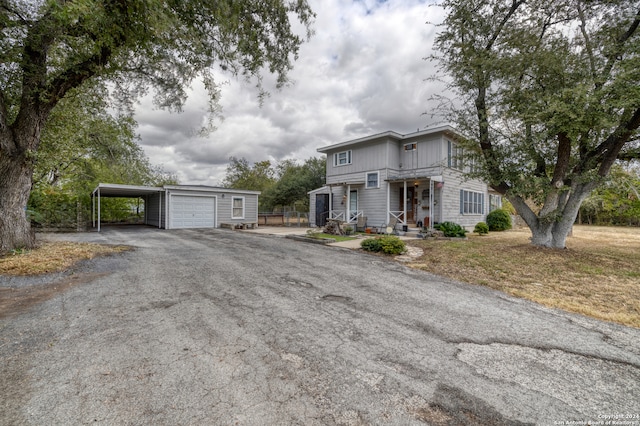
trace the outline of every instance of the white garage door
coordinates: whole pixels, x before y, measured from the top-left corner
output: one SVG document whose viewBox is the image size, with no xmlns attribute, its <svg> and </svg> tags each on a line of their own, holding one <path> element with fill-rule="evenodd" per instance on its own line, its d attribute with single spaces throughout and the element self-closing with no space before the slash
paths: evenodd
<svg viewBox="0 0 640 426">
<path fill-rule="evenodd" d="M 171 222 L 171 228 L 210 228 L 215 226 L 215 197 L 175 195 L 171 195 L 171 214 L 170 218 Z"/>
</svg>

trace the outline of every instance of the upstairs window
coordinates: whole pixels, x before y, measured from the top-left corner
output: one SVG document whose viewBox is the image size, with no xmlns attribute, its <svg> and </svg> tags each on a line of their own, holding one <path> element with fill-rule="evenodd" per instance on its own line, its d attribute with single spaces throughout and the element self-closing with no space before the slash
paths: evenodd
<svg viewBox="0 0 640 426">
<path fill-rule="evenodd" d="M 366 188 L 369 189 L 375 188 L 379 188 L 379 172 L 371 172 L 366 174 Z"/>
<path fill-rule="evenodd" d="M 347 165 L 352 163 L 352 152 L 353 151 L 349 150 L 347 151 L 339 152 L 334 154 L 334 166 L 338 166 Z"/>
<path fill-rule="evenodd" d="M 457 146 L 454 142 L 448 141 L 448 167 L 460 170 L 462 170 L 463 166 L 463 157 L 462 159 L 463 152 L 462 148 Z"/>
<path fill-rule="evenodd" d="M 404 150 L 407 151 L 415 151 L 417 148 L 417 143 L 409 143 L 404 145 Z"/>
</svg>

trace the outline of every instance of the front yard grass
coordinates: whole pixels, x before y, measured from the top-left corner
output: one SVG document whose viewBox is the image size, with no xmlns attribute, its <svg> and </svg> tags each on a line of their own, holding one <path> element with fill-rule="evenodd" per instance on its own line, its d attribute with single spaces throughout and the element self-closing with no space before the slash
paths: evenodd
<svg viewBox="0 0 640 426">
<path fill-rule="evenodd" d="M 355 239 L 355 237 L 351 236 L 347 236 L 337 235 L 325 233 L 314 233 L 312 237 L 315 238 L 328 238 L 333 239 L 337 242 L 347 241 Z"/>
<path fill-rule="evenodd" d="M 406 242 L 424 249 L 424 254 L 410 263 L 411 267 L 472 284 L 483 285 L 519 297 L 534 301 L 549 307 L 562 309 L 609 321 L 640 328 L 640 228 L 575 226 L 572 237 L 568 237 L 566 250 L 547 249 L 532 246 L 529 241 L 530 233 L 527 229 L 491 233 L 485 236 L 469 235 L 469 239 L 463 242 L 432 240 L 410 240 Z"/>
<path fill-rule="evenodd" d="M 97 256 L 121 252 L 131 249 L 125 246 L 112 246 L 90 243 L 58 242 L 46 242 L 39 243 L 38 247 L 27 251 L 20 251 L 0 258 L 0 275 L 35 275 L 62 271 L 67 269 L 82 260 L 91 259 Z"/>
</svg>

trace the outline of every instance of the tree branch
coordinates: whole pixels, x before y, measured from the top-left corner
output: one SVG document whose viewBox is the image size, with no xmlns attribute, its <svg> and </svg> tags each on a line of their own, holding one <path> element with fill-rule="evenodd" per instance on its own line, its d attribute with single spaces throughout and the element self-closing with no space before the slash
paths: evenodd
<svg viewBox="0 0 640 426">
<path fill-rule="evenodd" d="M 571 154 L 571 141 L 566 132 L 562 131 L 557 135 L 558 139 L 558 146 L 557 153 L 558 155 L 551 183 L 551 185 L 559 189 L 562 185 L 566 174 L 569 169 Z"/>
<path fill-rule="evenodd" d="M 510 8 L 506 15 L 505 15 L 493 34 L 489 41 L 485 47 L 484 51 L 490 51 L 493 47 L 494 44 L 498 37 L 501 33 L 504 27 L 511 17 L 522 4 L 525 3 L 525 0 L 513 0 Z"/>
<path fill-rule="evenodd" d="M 70 90 L 80 86 L 83 82 L 97 74 L 100 68 L 104 67 L 108 62 L 112 55 L 113 51 L 111 48 L 103 47 L 99 53 L 90 57 L 81 63 L 67 70 L 58 76 L 50 83 L 48 91 L 50 95 L 47 100 L 47 104 L 52 107 L 56 105 L 65 95 Z"/>
<path fill-rule="evenodd" d="M 640 108 L 637 108 L 626 122 L 621 123 L 609 137 L 604 141 L 594 150 L 594 154 L 602 161 L 598 172 L 600 176 L 606 176 L 614 162 L 618 157 L 622 149 L 632 135 L 640 126 Z"/>
<path fill-rule="evenodd" d="M 603 87 L 607 76 L 610 75 L 615 64 L 620 58 L 620 54 L 626 41 L 630 39 L 636 31 L 640 25 L 640 9 L 636 14 L 635 20 L 631 24 L 625 33 L 620 34 L 616 41 L 613 48 L 609 54 L 605 56 L 607 58 L 607 62 L 601 76 L 601 80 L 596 82 L 596 89 L 599 89 Z"/>
<path fill-rule="evenodd" d="M 584 12 L 582 8 L 581 2 L 577 2 L 577 8 L 580 21 L 580 30 L 585 41 L 585 48 L 589 61 L 592 78 L 597 79 L 597 74 L 594 56 L 590 38 L 586 30 L 586 20 Z"/>
<path fill-rule="evenodd" d="M 638 149 L 624 151 L 624 152 L 621 151 L 618 155 L 617 159 L 623 161 L 625 161 L 640 160 L 640 148 L 636 148 Z"/>
</svg>

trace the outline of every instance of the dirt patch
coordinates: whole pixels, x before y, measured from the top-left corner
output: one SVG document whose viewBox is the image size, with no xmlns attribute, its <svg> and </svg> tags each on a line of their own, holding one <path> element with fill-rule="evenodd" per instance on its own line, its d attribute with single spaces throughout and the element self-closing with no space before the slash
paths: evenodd
<svg viewBox="0 0 640 426">
<path fill-rule="evenodd" d="M 28 311 L 33 306 L 41 303 L 78 285 L 88 283 L 96 279 L 111 274 L 104 272 L 102 273 L 80 273 L 69 276 L 61 280 L 52 283 L 41 285 L 34 285 L 26 287 L 18 287 L 0 288 L 0 319 L 16 316 Z"/>
</svg>

